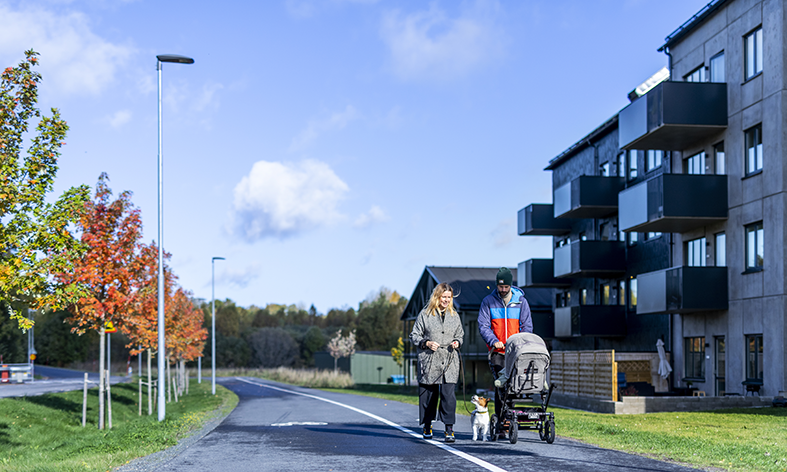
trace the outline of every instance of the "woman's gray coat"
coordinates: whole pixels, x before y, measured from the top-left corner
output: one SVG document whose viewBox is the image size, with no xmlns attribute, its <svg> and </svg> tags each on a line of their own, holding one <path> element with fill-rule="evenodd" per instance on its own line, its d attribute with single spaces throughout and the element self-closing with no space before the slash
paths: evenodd
<svg viewBox="0 0 787 472">
<path fill-rule="evenodd" d="M 417 348 L 418 356 L 418 383 L 426 384 L 458 383 L 460 362 L 458 352 L 448 346 L 456 340 L 461 348 L 464 334 L 461 318 L 458 313 L 454 314 L 446 313 L 444 320 L 438 315 L 429 315 L 425 309 L 419 313 L 409 338 Z M 431 341 L 436 342 L 441 346 L 435 351 L 421 347 L 423 341 Z"/>
</svg>

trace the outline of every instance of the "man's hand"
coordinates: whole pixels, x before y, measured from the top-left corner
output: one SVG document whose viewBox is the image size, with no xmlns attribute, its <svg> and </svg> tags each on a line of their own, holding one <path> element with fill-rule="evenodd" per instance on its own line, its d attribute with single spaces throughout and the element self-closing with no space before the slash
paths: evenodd
<svg viewBox="0 0 787 472">
<path fill-rule="evenodd" d="M 426 344 L 427 348 L 431 349 L 431 350 L 435 351 L 440 347 L 439 343 L 437 343 L 433 341 L 427 341 Z"/>
<path fill-rule="evenodd" d="M 499 341 L 492 346 L 497 349 L 503 349 L 505 348 L 505 344 L 503 342 Z"/>
</svg>

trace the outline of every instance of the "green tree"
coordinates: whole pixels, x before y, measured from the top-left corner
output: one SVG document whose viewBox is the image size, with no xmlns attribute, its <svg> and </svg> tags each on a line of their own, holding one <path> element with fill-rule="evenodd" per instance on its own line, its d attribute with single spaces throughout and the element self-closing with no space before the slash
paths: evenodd
<svg viewBox="0 0 787 472">
<path fill-rule="evenodd" d="M 20 310 L 15 310 L 11 307 L 20 302 L 34 309 L 65 307 L 75 300 L 79 292 L 79 285 L 57 282 L 51 274 L 69 271 L 75 252 L 81 249 L 81 245 L 66 228 L 78 220 L 89 197 L 87 185 L 69 189 L 53 203 L 46 202 L 46 197 L 53 189 L 57 168 L 57 162 L 68 128 L 57 109 L 51 109 L 51 116 L 43 116 L 37 105 L 41 74 L 32 70 L 38 63 L 38 53 L 29 49 L 19 66 L 6 68 L 0 75 L 0 301 L 6 302 L 5 307 L 11 318 L 16 319 L 20 328 L 28 330 L 34 323 Z M 35 132 L 29 137 L 30 125 L 34 119 L 39 119 Z M 26 140 L 30 145 L 24 150 Z"/>
<path fill-rule="evenodd" d="M 55 311 L 36 319 L 35 338 L 36 349 L 38 353 L 36 362 L 48 365 L 65 366 L 74 362 L 85 361 L 93 348 L 98 344 L 98 332 L 92 329 L 81 335 L 72 332 L 71 326 L 64 321 L 72 315 L 66 311 Z M 113 353 L 123 346 L 121 342 L 113 342 Z M 114 360 L 119 358 L 113 355 Z"/>
<path fill-rule="evenodd" d="M 401 323 L 400 318 L 408 300 L 395 292 L 383 287 L 377 292 L 372 294 L 364 301 L 360 305 L 357 322 L 357 339 L 361 350 L 388 350 L 395 346 L 398 338 L 401 334 Z"/>
<path fill-rule="evenodd" d="M 298 356 L 298 344 L 287 331 L 281 328 L 261 328 L 249 337 L 249 343 L 253 352 L 254 360 L 257 365 L 267 368 L 278 367 L 288 367 L 294 365 Z"/>
<path fill-rule="evenodd" d="M 304 336 L 302 347 L 302 358 L 307 366 L 314 366 L 314 354 L 324 349 L 326 345 L 327 341 L 321 329 L 316 326 L 311 326 Z"/>
</svg>

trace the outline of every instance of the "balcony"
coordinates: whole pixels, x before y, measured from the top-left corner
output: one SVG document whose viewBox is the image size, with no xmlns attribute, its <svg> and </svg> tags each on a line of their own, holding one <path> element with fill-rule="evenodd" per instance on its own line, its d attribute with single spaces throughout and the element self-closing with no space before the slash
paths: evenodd
<svg viewBox="0 0 787 472">
<path fill-rule="evenodd" d="M 680 314 L 728 309 L 728 276 L 726 267 L 686 267 L 682 266 L 638 275 L 638 291 L 637 314 Z"/>
<path fill-rule="evenodd" d="M 555 330 L 554 313 L 551 311 L 547 312 L 532 312 L 533 332 L 534 333 L 543 338 L 555 338 Z"/>
<path fill-rule="evenodd" d="M 623 178 L 598 176 L 581 176 L 554 190 L 553 200 L 554 218 L 600 218 L 616 213 L 618 206 L 617 194 L 623 189 L 624 183 Z"/>
<path fill-rule="evenodd" d="M 626 269 L 625 250 L 625 243 L 617 241 L 576 241 L 570 244 L 554 249 L 553 266 L 553 277 L 586 277 L 613 278 L 623 275 Z"/>
<path fill-rule="evenodd" d="M 554 278 L 553 259 L 529 259 L 529 260 L 519 263 L 517 273 L 518 280 L 517 285 L 521 287 L 570 287 L 571 283 L 571 279 L 567 278 Z"/>
<path fill-rule="evenodd" d="M 617 305 L 581 305 L 555 309 L 555 337 L 598 336 L 609 337 L 626 335 L 626 322 L 625 307 Z"/>
<path fill-rule="evenodd" d="M 728 218 L 727 175 L 717 175 L 662 174 L 620 192 L 618 197 L 619 207 L 619 225 L 623 231 L 680 233 L 711 224 L 722 222 Z"/>
<path fill-rule="evenodd" d="M 656 86 L 644 96 L 635 101 L 619 112 L 619 145 L 621 149 L 639 149 L 682 150 L 719 132 L 727 127 L 727 83 L 709 83 L 675 82 L 667 81 Z"/>
<path fill-rule="evenodd" d="M 554 212 L 552 204 L 532 204 L 518 211 L 518 234 L 522 236 L 557 236 L 567 234 L 570 232 L 572 222 L 567 219 L 555 219 Z"/>
</svg>

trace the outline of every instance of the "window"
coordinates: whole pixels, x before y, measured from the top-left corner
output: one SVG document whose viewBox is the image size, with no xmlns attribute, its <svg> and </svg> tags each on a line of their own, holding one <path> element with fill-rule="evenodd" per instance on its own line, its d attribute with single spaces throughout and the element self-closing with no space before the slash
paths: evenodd
<svg viewBox="0 0 787 472">
<path fill-rule="evenodd" d="M 722 141 L 714 146 L 715 173 L 718 175 L 726 175 L 726 158 L 724 148 L 724 142 Z"/>
<path fill-rule="evenodd" d="M 726 387 L 726 345 L 724 336 L 715 337 L 715 366 L 716 388 L 716 395 L 721 396 L 725 395 Z"/>
<path fill-rule="evenodd" d="M 619 241 L 624 242 L 626 241 L 626 234 L 624 231 L 620 230 L 618 232 L 618 237 Z"/>
<path fill-rule="evenodd" d="M 692 156 L 685 160 L 685 173 L 687 174 L 700 175 L 705 174 L 705 151 L 699 153 Z"/>
<path fill-rule="evenodd" d="M 747 353 L 746 362 L 746 374 L 747 380 L 763 380 L 763 336 L 761 333 L 756 335 L 747 335 L 746 338 Z"/>
<path fill-rule="evenodd" d="M 705 70 L 704 66 L 701 66 L 684 76 L 684 81 L 689 82 L 705 82 Z"/>
<path fill-rule="evenodd" d="M 764 261 L 763 228 L 763 223 L 759 222 L 745 227 L 746 239 L 746 270 L 751 271 L 762 270 Z"/>
<path fill-rule="evenodd" d="M 634 232 L 630 232 L 629 234 L 628 232 L 629 238 L 629 245 L 635 245 L 638 241 L 638 233 Z"/>
<path fill-rule="evenodd" d="M 705 337 L 684 337 L 685 345 L 684 355 L 685 359 L 685 378 L 693 380 L 699 380 L 704 381 L 705 377 L 705 345 Z"/>
<path fill-rule="evenodd" d="M 618 305 L 626 307 L 626 295 L 625 297 L 626 292 L 625 287 L 626 289 L 626 282 L 623 280 L 619 281 L 618 282 L 618 292 L 619 296 L 618 301 Z"/>
<path fill-rule="evenodd" d="M 635 179 L 637 176 L 637 150 L 630 150 L 628 153 L 629 167 L 628 165 L 629 175 L 629 180 Z"/>
<path fill-rule="evenodd" d="M 612 174 L 610 174 L 611 168 L 610 163 L 607 161 L 602 164 L 600 168 L 601 174 L 603 176 L 608 177 Z"/>
<path fill-rule="evenodd" d="M 662 232 L 647 232 L 646 235 L 645 240 L 649 241 L 650 240 L 661 237 L 662 236 Z"/>
<path fill-rule="evenodd" d="M 631 308 L 636 308 L 637 304 L 637 278 L 632 277 L 629 282 L 630 295 L 629 299 Z"/>
<path fill-rule="evenodd" d="M 726 82 L 725 77 L 725 60 L 724 51 L 715 56 L 710 59 L 710 74 L 709 81 L 714 82 L 721 83 Z"/>
<path fill-rule="evenodd" d="M 762 170 L 763 166 L 762 126 L 761 124 L 756 126 L 745 131 L 746 159 L 746 176 Z"/>
<path fill-rule="evenodd" d="M 762 72 L 763 68 L 763 41 L 762 28 L 760 27 L 746 36 L 745 41 L 744 55 L 745 59 L 745 79 L 747 80 Z"/>
<path fill-rule="evenodd" d="M 626 152 L 623 152 L 618 155 L 617 170 L 617 176 L 621 177 L 625 175 L 625 160 Z"/>
<path fill-rule="evenodd" d="M 647 150 L 647 172 L 651 171 L 659 167 L 661 167 L 663 155 L 663 151 L 659 150 Z"/>
<path fill-rule="evenodd" d="M 599 229 L 600 236 L 600 240 L 604 241 L 608 241 L 612 239 L 611 236 L 611 226 L 612 226 L 609 222 L 605 222 L 600 224 Z"/>
<path fill-rule="evenodd" d="M 687 242 L 687 256 L 686 265 L 690 267 L 704 267 L 706 264 L 706 237 L 702 237 Z"/>
<path fill-rule="evenodd" d="M 583 305 L 587 305 L 588 303 L 587 294 L 588 296 L 588 291 L 586 288 L 582 288 L 580 292 L 580 304 Z"/>
<path fill-rule="evenodd" d="M 557 308 L 566 307 L 570 306 L 570 292 L 558 292 L 556 295 L 556 306 Z"/>
<path fill-rule="evenodd" d="M 612 290 L 611 286 L 608 282 L 607 284 L 601 284 L 601 301 L 602 305 L 610 305 L 612 300 Z"/>
<path fill-rule="evenodd" d="M 715 234 L 715 265 L 718 267 L 726 267 L 726 234 L 723 232 Z"/>
</svg>

